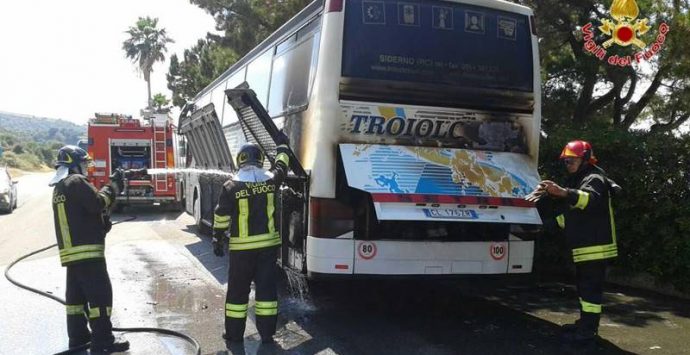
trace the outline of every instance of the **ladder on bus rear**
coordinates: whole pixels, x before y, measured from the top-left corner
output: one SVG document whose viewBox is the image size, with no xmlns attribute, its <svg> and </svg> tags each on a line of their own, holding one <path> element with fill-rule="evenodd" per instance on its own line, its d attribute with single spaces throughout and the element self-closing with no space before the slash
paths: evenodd
<svg viewBox="0 0 690 355">
<path fill-rule="evenodd" d="M 164 172 L 168 167 L 167 164 L 167 123 L 159 124 L 155 119 L 151 119 L 151 124 L 153 132 L 153 149 L 154 161 L 153 168 L 158 169 L 163 169 Z M 153 175 L 155 191 L 160 192 L 168 192 L 167 173 L 157 173 Z"/>
<path fill-rule="evenodd" d="M 264 152 L 270 163 L 273 164 L 275 160 L 276 150 L 277 146 L 275 141 L 279 134 L 281 134 L 272 119 L 258 99 L 254 91 L 248 87 L 246 82 L 233 89 L 229 89 L 225 91 L 228 101 L 236 112 L 245 137 L 249 142 L 258 144 Z M 288 149 L 290 170 L 294 173 L 296 178 L 304 181 L 308 180 L 308 175 L 297 158 L 292 149 Z"/>
<path fill-rule="evenodd" d="M 301 272 L 306 272 L 306 242 L 308 227 L 309 193 L 309 175 L 304 169 L 294 152 L 288 146 L 290 172 L 283 183 L 285 188 L 281 188 L 277 196 L 278 226 L 282 240 L 280 255 L 280 262 L 283 267 L 288 267 Z M 249 88 L 246 82 L 236 88 L 225 90 L 228 101 L 235 111 L 247 141 L 258 144 L 262 148 L 271 164 L 275 163 L 277 145 L 275 141 L 281 133 L 278 129 L 273 120 L 256 96 L 255 92 Z"/>
</svg>

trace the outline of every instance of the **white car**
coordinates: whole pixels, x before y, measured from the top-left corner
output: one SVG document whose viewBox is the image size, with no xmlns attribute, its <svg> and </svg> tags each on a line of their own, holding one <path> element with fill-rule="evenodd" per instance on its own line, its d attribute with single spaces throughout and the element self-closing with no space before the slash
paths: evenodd
<svg viewBox="0 0 690 355">
<path fill-rule="evenodd" d="M 5 167 L 0 169 L 0 212 L 11 213 L 17 206 L 17 190 L 16 186 L 17 182 L 12 180 L 9 170 Z"/>
</svg>

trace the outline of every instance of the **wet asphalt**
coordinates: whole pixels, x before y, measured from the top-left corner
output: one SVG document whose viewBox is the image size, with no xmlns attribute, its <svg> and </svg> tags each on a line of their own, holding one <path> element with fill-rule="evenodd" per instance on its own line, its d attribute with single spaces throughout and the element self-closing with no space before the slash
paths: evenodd
<svg viewBox="0 0 690 355">
<path fill-rule="evenodd" d="M 529 277 L 517 279 L 483 278 L 416 280 L 412 279 L 324 280 L 310 283 L 292 272 L 281 273 L 279 322 L 275 345 L 261 345 L 254 325 L 252 302 L 244 343 L 227 349 L 221 338 L 228 258 L 218 258 L 211 253 L 210 237 L 196 235 L 192 217 L 185 214 L 141 207 L 126 209 L 123 214 L 114 216 L 114 221 L 136 216 L 135 220 L 116 225 L 108 236 L 106 257 L 114 291 L 113 322 L 116 327 L 163 327 L 183 332 L 197 339 L 205 354 L 581 354 L 585 349 L 564 346 L 558 339 L 560 325 L 574 321 L 577 313 L 577 296 L 572 286 L 558 282 L 540 283 Z M 643 292 L 608 287 L 606 295 L 599 343 L 589 353 L 614 354 L 690 354 L 690 305 L 685 301 Z M 0 281 L 0 354 L 51 354 L 65 349 L 67 344 L 63 308 L 60 304 L 16 288 L 2 277 Z M 0 215 L 0 266 L 4 267 L 22 254 L 54 242 L 49 188 L 43 184 L 50 176 L 45 174 L 24 176 L 20 180 L 20 206 L 12 215 Z M 17 265 L 11 274 L 18 280 L 59 296 L 64 295 L 64 269 L 60 267 L 55 250 L 50 250 Z M 179 339 L 149 334 L 124 333 L 123 337 L 133 344 L 128 354 L 193 354 L 193 348 Z"/>
</svg>

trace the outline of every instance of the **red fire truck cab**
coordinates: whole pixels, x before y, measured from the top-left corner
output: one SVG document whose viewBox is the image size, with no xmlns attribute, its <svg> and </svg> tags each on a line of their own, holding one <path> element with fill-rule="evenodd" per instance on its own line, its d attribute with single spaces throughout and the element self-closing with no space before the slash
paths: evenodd
<svg viewBox="0 0 690 355">
<path fill-rule="evenodd" d="M 109 176 L 117 169 L 148 169 L 146 174 L 142 173 L 129 174 L 124 181 L 123 190 L 117 198 L 119 207 L 134 204 L 158 204 L 179 207 L 183 199 L 181 184 L 174 171 L 177 162 L 175 133 L 171 117 L 167 114 L 150 114 L 145 118 L 145 122 L 121 114 L 107 113 L 96 113 L 94 118 L 90 119 L 88 125 L 88 152 L 93 159 L 94 165 L 88 172 L 88 179 L 98 188 L 110 182 Z"/>
</svg>

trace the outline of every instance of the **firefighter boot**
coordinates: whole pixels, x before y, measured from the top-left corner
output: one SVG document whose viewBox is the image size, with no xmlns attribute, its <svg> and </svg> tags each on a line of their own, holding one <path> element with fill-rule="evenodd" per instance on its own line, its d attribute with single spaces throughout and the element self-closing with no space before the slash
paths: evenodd
<svg viewBox="0 0 690 355">
<path fill-rule="evenodd" d="M 583 314 L 584 312 L 580 311 L 580 317 L 573 323 L 565 324 L 561 326 L 561 334 L 562 336 L 568 333 L 572 333 L 578 330 L 578 328 L 582 326 L 582 322 Z"/>
<path fill-rule="evenodd" d="M 229 337 L 225 332 L 221 335 L 225 342 L 227 350 L 228 349 L 232 349 L 233 347 L 242 346 L 244 340 L 242 336 L 237 338 L 233 337 Z"/>
<path fill-rule="evenodd" d="M 566 324 L 562 325 L 561 328 L 561 334 L 566 334 L 576 332 L 579 327 L 580 320 L 579 319 L 574 322 L 575 323 Z"/>
<path fill-rule="evenodd" d="M 581 318 L 577 321 L 573 331 L 565 332 L 562 336 L 562 340 L 567 343 L 580 347 L 587 348 L 594 348 L 598 334 L 598 329 L 600 314 L 595 313 L 581 312 Z"/>
<path fill-rule="evenodd" d="M 130 347 L 129 341 L 116 339 L 112 344 L 104 346 L 91 346 L 90 351 L 91 354 L 94 355 L 108 354 L 127 351 Z"/>
<path fill-rule="evenodd" d="M 70 339 L 68 345 L 69 349 L 85 349 L 90 346 L 90 341 L 91 341 L 90 337 L 80 340 L 76 340 Z"/>
</svg>

